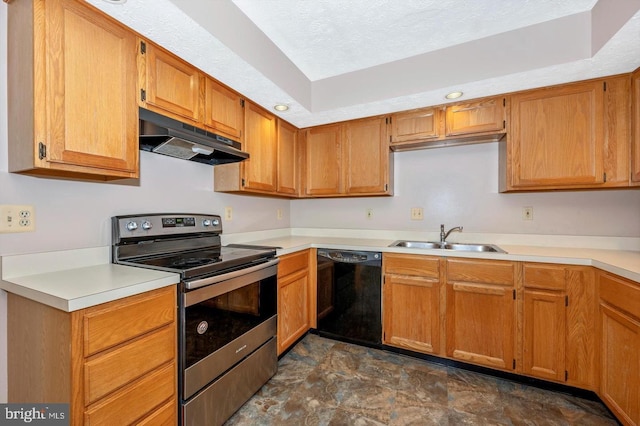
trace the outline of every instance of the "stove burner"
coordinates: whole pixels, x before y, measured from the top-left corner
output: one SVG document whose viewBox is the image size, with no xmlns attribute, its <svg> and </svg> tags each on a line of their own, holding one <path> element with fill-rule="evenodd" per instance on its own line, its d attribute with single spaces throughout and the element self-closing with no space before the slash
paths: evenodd
<svg viewBox="0 0 640 426">
<path fill-rule="evenodd" d="M 172 267 L 183 269 L 191 268 L 200 266 L 216 262 L 220 260 L 220 258 L 198 257 L 194 257 L 190 258 L 184 258 L 175 260 L 171 264 Z"/>
</svg>

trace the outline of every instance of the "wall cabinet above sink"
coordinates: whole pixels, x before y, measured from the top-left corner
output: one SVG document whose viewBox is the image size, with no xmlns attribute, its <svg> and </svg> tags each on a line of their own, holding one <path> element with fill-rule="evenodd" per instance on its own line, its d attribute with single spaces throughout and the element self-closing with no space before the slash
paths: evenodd
<svg viewBox="0 0 640 426">
<path fill-rule="evenodd" d="M 390 146 L 394 150 L 403 150 L 438 147 L 478 142 L 488 142 L 502 139 L 506 133 L 506 117 L 508 106 L 508 97 L 496 97 L 476 100 L 464 103 L 418 109 L 394 114 L 391 118 Z"/>
</svg>

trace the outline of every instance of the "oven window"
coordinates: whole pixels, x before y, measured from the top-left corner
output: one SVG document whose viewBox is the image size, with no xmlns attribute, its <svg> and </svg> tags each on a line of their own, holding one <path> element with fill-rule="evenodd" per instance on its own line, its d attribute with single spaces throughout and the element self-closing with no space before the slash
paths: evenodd
<svg viewBox="0 0 640 426">
<path fill-rule="evenodd" d="M 217 297 L 206 300 L 185 309 L 185 368 L 189 367 L 272 317 L 276 314 L 276 277 L 273 276 L 245 286 Z"/>
</svg>

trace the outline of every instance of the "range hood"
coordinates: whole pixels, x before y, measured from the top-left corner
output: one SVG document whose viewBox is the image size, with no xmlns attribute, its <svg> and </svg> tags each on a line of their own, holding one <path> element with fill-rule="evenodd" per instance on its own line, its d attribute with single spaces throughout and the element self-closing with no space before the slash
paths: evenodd
<svg viewBox="0 0 640 426">
<path fill-rule="evenodd" d="M 240 150 L 242 144 L 238 142 L 142 108 L 139 108 L 139 135 L 140 149 L 146 151 L 211 165 L 225 164 L 242 161 L 249 158 L 249 154 Z"/>
</svg>

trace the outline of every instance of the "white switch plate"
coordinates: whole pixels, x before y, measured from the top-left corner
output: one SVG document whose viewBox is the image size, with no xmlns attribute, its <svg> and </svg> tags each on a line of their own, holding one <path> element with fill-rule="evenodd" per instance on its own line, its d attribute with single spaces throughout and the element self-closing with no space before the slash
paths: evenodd
<svg viewBox="0 0 640 426">
<path fill-rule="evenodd" d="M 411 220 L 423 220 L 424 218 L 423 208 L 417 207 L 413 207 L 415 208 L 411 208 Z"/>
<path fill-rule="evenodd" d="M 224 217 L 226 221 L 231 221 L 233 216 L 232 207 L 228 206 L 229 207 L 225 207 L 225 210 Z"/>
<path fill-rule="evenodd" d="M 523 207 L 522 212 L 522 220 L 533 220 L 533 207 Z"/>
<path fill-rule="evenodd" d="M 369 220 L 373 218 L 373 209 L 371 208 L 367 208 L 366 212 L 366 216 Z"/>
<path fill-rule="evenodd" d="M 29 205 L 0 205 L 0 233 L 7 233 L 30 232 L 35 231 L 35 216 L 34 207 Z"/>
<path fill-rule="evenodd" d="M 277 218 L 278 220 L 282 220 L 283 218 L 283 213 L 282 209 L 277 209 Z"/>
</svg>

